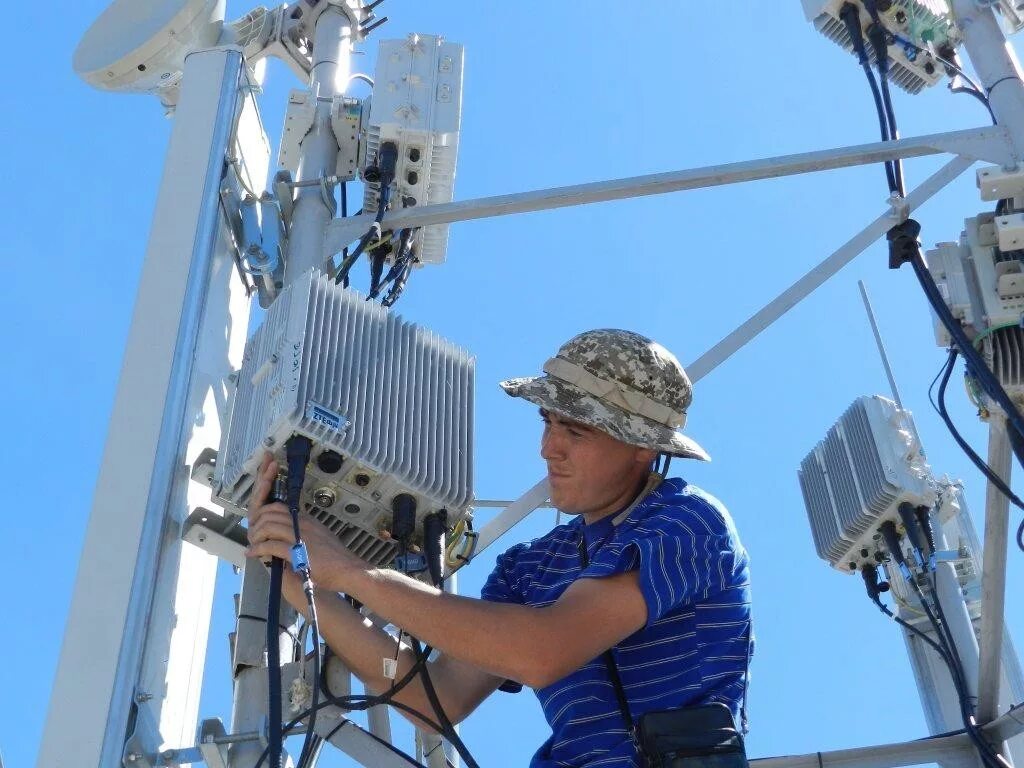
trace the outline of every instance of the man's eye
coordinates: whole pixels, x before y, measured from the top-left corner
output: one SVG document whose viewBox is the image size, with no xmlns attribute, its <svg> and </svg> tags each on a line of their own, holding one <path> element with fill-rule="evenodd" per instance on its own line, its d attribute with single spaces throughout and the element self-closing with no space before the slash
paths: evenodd
<svg viewBox="0 0 1024 768">
<path fill-rule="evenodd" d="M 584 433 L 570 428 L 568 432 L 572 437 L 576 438 L 580 438 L 584 436 Z"/>
</svg>

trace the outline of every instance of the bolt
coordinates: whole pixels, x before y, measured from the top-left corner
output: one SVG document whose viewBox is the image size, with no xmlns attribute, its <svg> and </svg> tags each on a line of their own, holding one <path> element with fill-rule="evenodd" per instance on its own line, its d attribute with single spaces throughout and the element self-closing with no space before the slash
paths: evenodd
<svg viewBox="0 0 1024 768">
<path fill-rule="evenodd" d="M 126 755 L 126 760 L 129 762 L 136 762 L 142 757 L 139 753 L 131 752 Z"/>
<path fill-rule="evenodd" d="M 152 699 L 153 695 L 149 693 L 145 692 L 138 692 L 135 697 L 135 701 L 138 703 L 143 703 L 148 701 Z"/>
<path fill-rule="evenodd" d="M 275 440 L 271 437 L 267 437 L 263 442 L 263 444 L 267 447 L 271 447 L 275 444 Z"/>
</svg>

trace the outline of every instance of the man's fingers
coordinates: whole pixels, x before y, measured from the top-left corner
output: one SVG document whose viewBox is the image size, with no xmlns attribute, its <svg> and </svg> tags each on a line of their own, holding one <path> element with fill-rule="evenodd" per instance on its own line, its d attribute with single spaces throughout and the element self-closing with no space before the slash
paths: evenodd
<svg viewBox="0 0 1024 768">
<path fill-rule="evenodd" d="M 286 505 L 280 502 L 273 502 L 268 504 L 257 506 L 250 508 L 248 515 L 250 526 L 256 525 L 262 520 L 266 519 L 268 516 L 272 518 L 281 517 L 291 520 L 290 513 Z"/>
<path fill-rule="evenodd" d="M 278 466 L 271 453 L 265 453 L 261 462 L 256 482 L 250 497 L 250 507 L 259 505 L 266 501 L 270 489 L 278 471 Z"/>
<path fill-rule="evenodd" d="M 248 534 L 250 544 L 254 544 L 270 540 L 275 540 L 287 543 L 289 546 L 294 543 L 294 534 L 293 529 L 290 523 L 274 519 L 261 521 L 258 525 L 250 527 Z"/>
<path fill-rule="evenodd" d="M 273 557 L 279 558 L 290 563 L 291 553 L 291 548 L 282 542 L 271 540 L 252 545 L 246 550 L 247 557 L 261 559 L 265 561 Z"/>
</svg>

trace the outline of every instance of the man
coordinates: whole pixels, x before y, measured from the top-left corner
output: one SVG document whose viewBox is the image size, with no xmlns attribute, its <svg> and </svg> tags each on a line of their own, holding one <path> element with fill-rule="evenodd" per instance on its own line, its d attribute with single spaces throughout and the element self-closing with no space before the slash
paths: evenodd
<svg viewBox="0 0 1024 768">
<path fill-rule="evenodd" d="M 451 722 L 461 721 L 486 697 L 509 679 L 535 689 L 553 733 L 530 763 L 535 768 L 562 766 L 635 766 L 638 759 L 602 655 L 611 648 L 633 719 L 651 710 L 722 701 L 742 718 L 751 643 L 747 557 L 725 508 L 711 496 L 681 480 L 664 478 L 670 456 L 709 460 L 699 444 L 680 433 L 693 393 L 681 364 L 665 348 L 635 333 L 600 329 L 573 337 L 544 366 L 545 376 L 502 382 L 505 392 L 538 405 L 545 425 L 540 451 L 547 465 L 553 505 L 577 518 L 533 542 L 516 546 L 500 556 L 479 600 L 450 595 L 391 570 L 372 567 L 347 551 L 325 527 L 308 518 L 302 530 L 317 584 L 320 631 L 326 641 L 373 692 L 383 692 L 392 683 L 383 673 L 383 660 L 396 658 L 396 640 L 382 631 L 365 626 L 358 613 L 336 595 L 343 592 L 442 653 L 429 669 L 441 703 Z M 280 503 L 254 504 L 250 514 L 250 556 L 288 558 L 294 535 L 286 507 Z M 429 717 L 432 709 L 419 683 L 406 687 L 396 699 Z M 278 467 L 266 460 L 252 498 L 265 499 Z M 306 606 L 297 578 L 288 578 L 284 596 L 300 611 Z M 398 678 L 414 663 L 411 651 L 400 651 Z M 651 471 L 662 460 L 662 474 Z"/>
</svg>

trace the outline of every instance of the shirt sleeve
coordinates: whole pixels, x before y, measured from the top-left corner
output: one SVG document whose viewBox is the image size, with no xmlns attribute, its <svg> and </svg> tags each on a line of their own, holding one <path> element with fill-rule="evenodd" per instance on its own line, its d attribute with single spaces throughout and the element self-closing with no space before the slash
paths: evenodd
<svg viewBox="0 0 1024 768">
<path fill-rule="evenodd" d="M 525 601 L 517 588 L 519 580 L 515 578 L 514 573 L 517 555 L 527 548 L 523 543 L 513 547 L 498 557 L 495 566 L 481 590 L 481 599 L 499 603 L 512 603 L 521 604 Z M 507 678 L 498 688 L 502 691 L 508 693 L 519 693 L 523 687 L 521 683 Z"/>
<path fill-rule="evenodd" d="M 623 532 L 599 551 L 581 577 L 598 578 L 629 571 L 638 571 L 640 588 L 648 611 L 646 627 L 685 604 L 698 602 L 724 590 L 745 583 L 746 557 L 736 538 L 712 505 L 699 498 L 682 508 L 655 509 L 632 529 Z"/>
<path fill-rule="evenodd" d="M 517 544 L 498 557 L 495 566 L 481 590 L 481 599 L 493 602 L 523 604 L 525 601 L 519 588 L 520 580 L 515 573 L 518 554 L 528 549 L 526 544 Z"/>
</svg>

